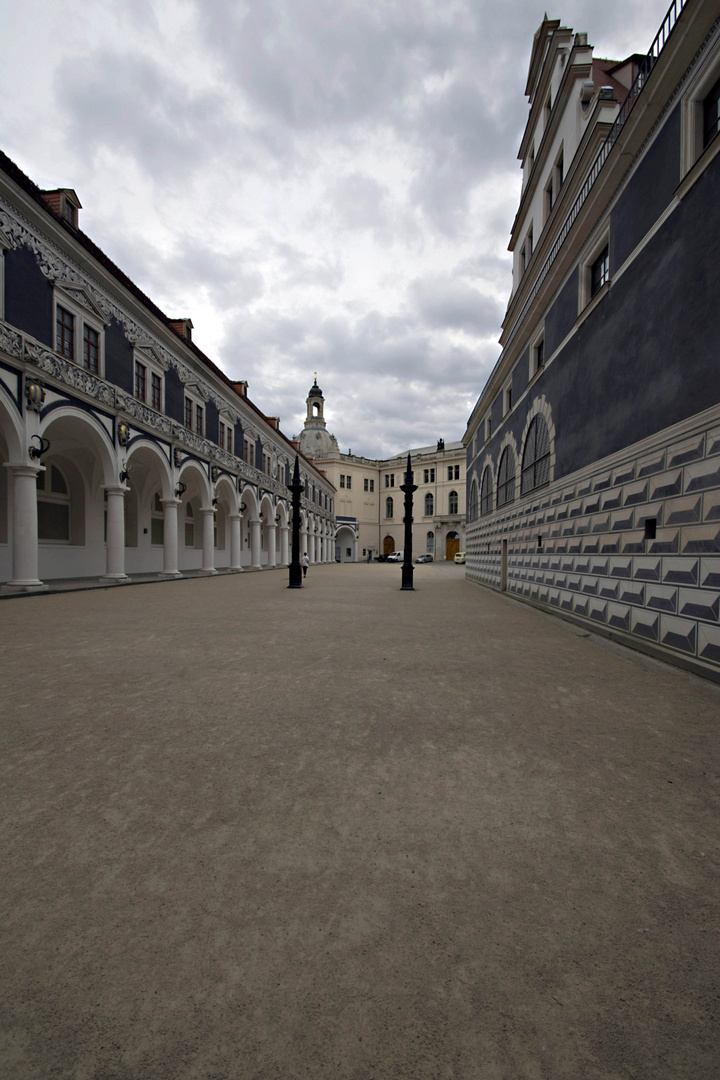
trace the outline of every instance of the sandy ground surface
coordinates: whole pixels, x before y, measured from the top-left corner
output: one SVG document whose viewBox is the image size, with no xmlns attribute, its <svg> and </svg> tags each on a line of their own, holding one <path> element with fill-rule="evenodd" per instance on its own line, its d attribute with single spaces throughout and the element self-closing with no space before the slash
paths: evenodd
<svg viewBox="0 0 720 1080">
<path fill-rule="evenodd" d="M 0 1076 L 5 1080 L 231 1080 L 235 1078 L 592 1080 L 622 1078 L 715 1080 L 720 1074 L 718 926 L 718 839 L 720 686 L 630 651 L 465 581 L 462 566 L 416 567 L 416 592 L 401 594 L 399 566 L 311 566 L 304 590 L 288 592 L 286 571 L 33 597 L 1 603 Z"/>
</svg>

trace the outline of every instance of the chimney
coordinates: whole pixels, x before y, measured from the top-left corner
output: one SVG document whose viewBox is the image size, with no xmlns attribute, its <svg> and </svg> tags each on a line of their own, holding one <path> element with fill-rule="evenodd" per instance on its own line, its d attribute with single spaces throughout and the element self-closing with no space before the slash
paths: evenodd
<svg viewBox="0 0 720 1080">
<path fill-rule="evenodd" d="M 231 384 L 238 395 L 243 397 L 247 397 L 248 383 L 247 381 L 242 380 L 240 381 L 232 381 Z"/>
<path fill-rule="evenodd" d="M 191 343 L 193 325 L 190 318 L 183 318 L 179 319 L 170 319 L 170 324 L 177 334 L 185 340 Z"/>
<path fill-rule="evenodd" d="M 276 430 L 279 430 L 280 424 L 280 418 L 275 416 L 267 416 L 266 419 L 269 424 Z"/>
<path fill-rule="evenodd" d="M 55 214 L 74 229 L 78 229 L 78 210 L 82 208 L 79 198 L 73 189 L 55 189 L 46 191 L 41 191 L 41 195 L 46 203 Z"/>
</svg>

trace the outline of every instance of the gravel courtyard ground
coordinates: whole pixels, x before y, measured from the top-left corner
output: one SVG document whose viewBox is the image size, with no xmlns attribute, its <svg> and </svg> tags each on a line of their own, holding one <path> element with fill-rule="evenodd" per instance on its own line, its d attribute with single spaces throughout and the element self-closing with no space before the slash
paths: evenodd
<svg viewBox="0 0 720 1080">
<path fill-rule="evenodd" d="M 630 651 L 463 580 L 464 567 L 440 564 L 417 567 L 415 593 L 401 593 L 399 566 L 311 566 L 303 591 L 288 591 L 286 570 L 42 596 L 0 602 L 0 816 L 0 1075 L 5 1080 L 206 1080 L 322 1078 L 326 1080 L 600 1080 L 715 1080 L 720 1075 L 718 865 L 720 686 Z"/>
</svg>

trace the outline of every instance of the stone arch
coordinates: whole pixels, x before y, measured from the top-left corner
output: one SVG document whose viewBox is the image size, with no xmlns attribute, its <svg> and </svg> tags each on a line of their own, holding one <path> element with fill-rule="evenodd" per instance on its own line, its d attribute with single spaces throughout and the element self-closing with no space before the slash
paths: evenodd
<svg viewBox="0 0 720 1080">
<path fill-rule="evenodd" d="M 500 472 L 504 455 L 508 450 L 513 456 L 511 473 L 514 483 L 514 491 L 512 499 L 507 500 L 501 505 L 507 505 L 518 497 L 519 491 L 519 479 L 520 459 L 516 440 L 511 432 L 506 432 L 498 450 L 497 463 L 497 473 L 495 479 L 494 495 L 495 497 L 495 507 L 497 510 L 499 504 L 498 493 L 498 486 L 501 482 L 501 477 Z"/>
<path fill-rule="evenodd" d="M 522 452 L 519 457 L 520 482 L 522 474 L 522 461 L 525 453 L 527 438 L 533 421 L 538 415 L 544 419 L 547 429 L 550 445 L 549 475 L 547 483 L 552 483 L 554 476 L 556 457 L 555 447 L 556 443 L 555 437 L 556 433 L 551 407 L 543 394 L 534 399 L 528 410 L 520 444 Z"/>
<path fill-rule="evenodd" d="M 342 563 L 355 561 L 356 545 L 356 534 L 354 528 L 348 524 L 342 523 L 337 526 L 335 532 L 335 560 Z"/>
<path fill-rule="evenodd" d="M 0 437 L 5 443 L 4 451 L 13 463 L 23 463 L 27 461 L 27 448 L 24 444 L 25 439 L 23 429 L 22 421 L 15 403 L 10 396 L 4 386 L 0 385 Z"/>
<path fill-rule="evenodd" d="M 200 463 L 192 459 L 186 459 L 181 465 L 178 475 L 178 481 L 186 484 L 187 490 L 182 496 L 183 500 L 196 496 L 200 499 L 202 507 L 210 507 L 212 496 L 208 477 Z"/>
<path fill-rule="evenodd" d="M 51 442 L 50 452 L 59 452 L 62 447 L 67 453 L 72 449 L 83 457 L 83 472 L 92 490 L 96 491 L 100 486 L 118 486 L 120 482 L 117 455 L 108 432 L 90 412 L 68 405 L 63 405 L 46 413 L 41 420 L 40 435 Z M 87 456 L 89 449 L 94 457 L 92 464 Z"/>
</svg>

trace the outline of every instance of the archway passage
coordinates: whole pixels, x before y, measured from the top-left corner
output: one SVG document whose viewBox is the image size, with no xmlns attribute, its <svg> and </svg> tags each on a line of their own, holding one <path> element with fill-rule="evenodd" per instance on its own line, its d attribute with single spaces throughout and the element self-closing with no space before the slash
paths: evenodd
<svg viewBox="0 0 720 1080">
<path fill-rule="evenodd" d="M 395 550 L 395 542 L 393 536 L 385 536 L 383 543 L 383 554 L 386 556 L 394 552 Z"/>
<path fill-rule="evenodd" d="M 446 539 L 446 560 L 453 560 L 455 555 L 460 550 L 460 541 L 457 532 L 449 532 Z"/>
</svg>

